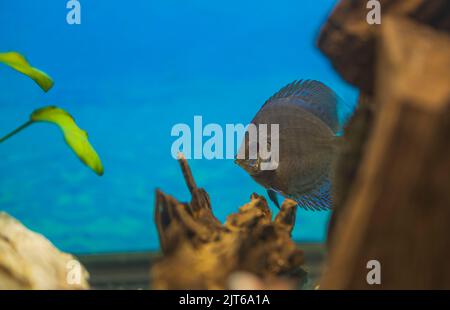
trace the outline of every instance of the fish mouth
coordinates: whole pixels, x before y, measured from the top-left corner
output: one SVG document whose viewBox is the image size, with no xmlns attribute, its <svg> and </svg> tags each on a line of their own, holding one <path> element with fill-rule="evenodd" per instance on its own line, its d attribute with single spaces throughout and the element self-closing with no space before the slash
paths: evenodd
<svg viewBox="0 0 450 310">
<path fill-rule="evenodd" d="M 248 162 L 245 161 L 247 160 L 236 158 L 234 161 L 235 164 L 247 172 L 247 173 L 251 174 L 255 171 L 253 171 L 250 166 L 249 168 Z"/>
<path fill-rule="evenodd" d="M 238 158 L 235 158 L 234 161 L 235 164 L 239 166 L 243 166 L 242 165 L 243 160 Z"/>
</svg>

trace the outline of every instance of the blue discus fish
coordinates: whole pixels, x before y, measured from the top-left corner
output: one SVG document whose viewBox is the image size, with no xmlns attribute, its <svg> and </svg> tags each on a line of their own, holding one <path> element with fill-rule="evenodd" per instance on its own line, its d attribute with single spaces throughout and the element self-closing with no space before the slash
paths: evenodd
<svg viewBox="0 0 450 310">
<path fill-rule="evenodd" d="M 331 89 L 320 82 L 312 80 L 300 80 L 287 85 L 267 101 L 258 112 L 252 121 L 256 126 L 263 124 L 279 124 L 279 135 L 278 140 L 279 150 L 278 165 L 275 170 L 261 170 L 261 163 L 265 161 L 259 157 L 251 160 L 248 155 L 243 159 L 235 159 L 237 164 L 250 174 L 253 179 L 267 189 L 270 199 L 279 207 L 276 192 L 297 202 L 300 207 L 311 210 L 326 210 L 332 208 L 330 180 L 333 162 L 336 156 L 340 138 L 336 135 L 341 129 L 339 124 L 338 109 L 349 109 Z M 249 149 L 248 131 L 239 151 Z M 267 139 L 271 141 L 270 132 Z"/>
</svg>

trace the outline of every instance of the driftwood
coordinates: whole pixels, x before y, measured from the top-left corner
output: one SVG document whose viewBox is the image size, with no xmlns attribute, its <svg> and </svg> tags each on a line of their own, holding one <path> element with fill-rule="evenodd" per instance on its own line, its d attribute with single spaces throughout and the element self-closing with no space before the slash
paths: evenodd
<svg viewBox="0 0 450 310">
<path fill-rule="evenodd" d="M 450 212 L 450 72 L 450 39 L 447 33 L 397 17 L 388 17 L 383 20 L 375 54 L 378 60 L 372 64 L 376 67 L 373 99 L 377 109 L 371 135 L 363 158 L 358 168 L 357 175 L 338 220 L 332 242 L 328 268 L 321 284 L 321 288 L 346 289 L 379 288 L 388 289 L 413 289 L 450 288 L 450 268 L 447 262 L 450 254 L 450 236 L 449 232 Z M 377 260 L 381 265 L 381 285 L 369 285 L 366 278 L 368 272 L 367 263 L 371 260 Z M 355 76 L 367 74 L 362 68 L 356 69 Z M 427 1 L 432 4 L 440 1 Z"/>
<path fill-rule="evenodd" d="M 261 283 L 269 283 L 269 287 L 281 277 L 292 283 L 291 287 L 299 286 L 306 278 L 305 272 L 301 267 L 303 263 L 303 252 L 291 239 L 291 233 L 295 222 L 296 204 L 290 200 L 285 200 L 278 215 L 272 221 L 272 214 L 264 197 L 253 194 L 249 203 L 241 207 L 238 212 L 229 216 L 223 226 L 213 215 L 208 194 L 204 189 L 197 187 L 186 160 L 180 157 L 179 161 L 186 182 L 192 196 L 190 203 L 182 203 L 158 190 L 156 194 L 155 220 L 158 231 L 163 257 L 151 267 L 151 286 L 156 289 L 222 289 L 229 288 L 235 275 L 246 273 L 254 275 L 261 279 Z"/>
<path fill-rule="evenodd" d="M 318 41 L 318 45 L 322 52 L 328 57 L 335 68 L 345 80 L 361 89 L 365 93 L 371 95 L 374 89 L 375 65 L 375 56 L 376 37 L 380 29 L 380 25 L 369 25 L 365 19 L 369 11 L 366 7 L 368 1 L 343 0 L 336 7 L 322 30 Z M 381 23 L 389 15 L 405 16 L 443 31 L 450 32 L 450 20 L 448 16 L 450 9 L 450 1 L 446 0 L 378 0 L 381 5 L 382 18 Z"/>
<path fill-rule="evenodd" d="M 0 212 L 0 289 L 85 289 L 89 288 L 88 280 L 89 275 L 82 265 L 70 254 L 62 253 L 57 249 L 43 236 L 29 230 L 14 218 L 5 213 Z"/>
<path fill-rule="evenodd" d="M 354 1 L 342 0 L 336 7 L 326 23 L 323 27 L 318 40 L 318 45 L 322 52 L 329 57 L 332 64 L 345 80 L 360 88 L 361 93 L 356 112 L 345 129 L 344 140 L 336 165 L 333 182 L 333 211 L 329 225 L 327 242 L 330 244 L 335 234 L 335 226 L 343 212 L 352 187 L 366 151 L 367 143 L 371 137 L 374 118 L 379 108 L 373 97 L 376 72 L 375 60 L 379 43 L 381 25 L 369 25 L 366 20 L 366 16 L 369 11 L 366 1 Z M 413 0 L 409 1 L 395 0 L 380 0 L 382 16 L 381 23 L 389 16 L 407 16 L 412 19 L 446 32 L 450 32 L 450 2 L 445 0 L 428 1 L 424 0 Z"/>
<path fill-rule="evenodd" d="M 339 218 L 343 211 L 355 178 L 361 165 L 361 161 L 366 151 L 366 146 L 371 136 L 373 121 L 378 108 L 373 97 L 376 72 L 375 64 L 377 40 L 380 36 L 381 25 L 368 25 L 366 18 L 368 12 L 367 1 L 356 1 L 342 0 L 334 9 L 326 24 L 322 28 L 318 41 L 318 46 L 345 80 L 361 89 L 360 99 L 355 113 L 345 130 L 344 140 L 345 140 L 336 164 L 333 183 L 333 213 L 330 221 L 328 233 L 328 243 L 331 242 L 335 233 L 334 229 Z M 381 23 L 388 15 L 399 16 L 405 16 L 443 31 L 450 32 L 450 2 L 446 0 L 437 0 L 433 1 L 419 0 L 404 1 L 400 0 L 379 0 L 382 16 Z"/>
</svg>

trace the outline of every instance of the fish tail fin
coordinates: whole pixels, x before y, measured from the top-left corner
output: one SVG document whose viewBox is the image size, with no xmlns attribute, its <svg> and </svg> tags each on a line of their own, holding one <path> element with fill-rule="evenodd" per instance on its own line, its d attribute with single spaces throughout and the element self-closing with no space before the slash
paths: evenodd
<svg viewBox="0 0 450 310">
<path fill-rule="evenodd" d="M 340 149 L 343 145 L 345 143 L 344 141 L 344 137 L 339 135 L 338 135 L 331 137 L 331 142 L 332 148 L 336 151 Z"/>
</svg>

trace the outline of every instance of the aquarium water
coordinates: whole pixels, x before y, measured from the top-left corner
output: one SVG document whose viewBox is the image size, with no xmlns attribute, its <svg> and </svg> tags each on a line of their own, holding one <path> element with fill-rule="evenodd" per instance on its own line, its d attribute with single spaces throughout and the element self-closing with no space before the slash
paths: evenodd
<svg viewBox="0 0 450 310">
<path fill-rule="evenodd" d="M 0 210 L 8 212 L 30 228 L 46 236 L 62 250 L 78 253 L 92 253 L 157 250 L 159 245 L 153 218 L 156 188 L 185 201 L 191 199 L 178 164 L 171 155 L 171 146 L 176 138 L 171 136 L 172 127 L 181 123 L 193 126 L 195 116 L 201 116 L 204 124 L 248 124 L 264 102 L 283 86 L 297 79 L 316 79 L 328 85 L 346 101 L 354 104 L 358 92 L 340 79 L 315 45 L 320 28 L 336 1 L 331 0 L 247 0 L 210 1 L 202 0 L 179 1 L 173 0 L 96 1 L 80 0 L 80 23 L 68 23 L 66 1 L 43 0 L 0 1 L 0 52 L 17 51 L 25 55 L 32 64 L 52 76 L 55 82 L 54 88 L 46 94 L 28 78 L 4 66 L 0 66 L 0 137 L 27 120 L 33 109 L 54 104 L 71 112 L 80 127 L 88 131 L 90 140 L 102 159 L 105 172 L 101 178 L 81 164 L 64 142 L 60 131 L 50 124 L 36 124 L 0 145 Z M 214 213 L 222 222 L 248 200 L 253 192 L 266 195 L 264 190 L 230 159 L 211 160 L 204 158 L 189 160 L 197 184 L 207 190 L 210 196 Z M 303 242 L 323 242 L 330 213 L 298 210 L 293 239 Z M 271 204 L 274 214 L 278 210 Z"/>
</svg>

